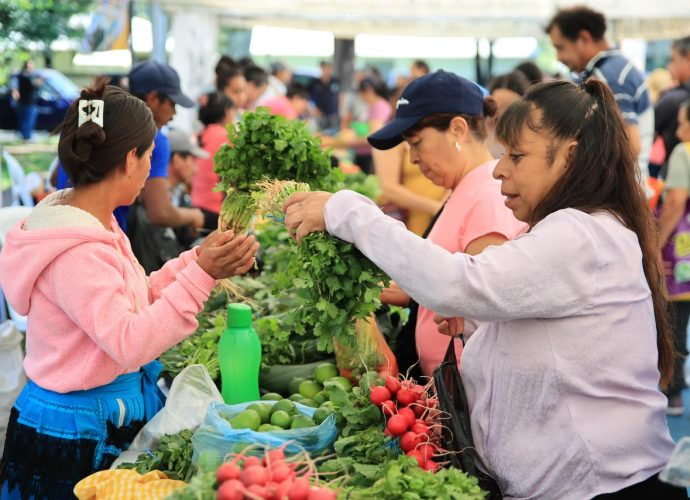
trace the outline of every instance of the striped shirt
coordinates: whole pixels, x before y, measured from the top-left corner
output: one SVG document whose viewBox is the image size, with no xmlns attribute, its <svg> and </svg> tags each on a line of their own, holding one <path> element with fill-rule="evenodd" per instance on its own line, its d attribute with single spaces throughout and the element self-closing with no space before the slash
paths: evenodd
<svg viewBox="0 0 690 500">
<path fill-rule="evenodd" d="M 613 93 L 624 121 L 627 124 L 637 125 L 640 138 L 640 153 L 638 157 L 638 163 L 644 175 L 646 175 L 651 149 L 654 138 L 654 111 L 644 77 L 634 64 L 623 56 L 619 50 L 611 49 L 600 52 L 590 60 L 580 77 L 582 82 L 591 76 L 607 84 Z"/>
</svg>

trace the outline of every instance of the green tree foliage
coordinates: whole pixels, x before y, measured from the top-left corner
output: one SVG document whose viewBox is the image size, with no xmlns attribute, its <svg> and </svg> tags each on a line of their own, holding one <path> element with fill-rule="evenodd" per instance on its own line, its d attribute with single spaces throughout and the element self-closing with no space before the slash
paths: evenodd
<svg viewBox="0 0 690 500">
<path fill-rule="evenodd" d="M 70 37 L 76 37 L 81 35 L 80 31 L 71 29 L 68 24 L 69 18 L 75 14 L 90 12 L 94 4 L 94 0 L 0 0 L 0 39 L 11 40 L 18 44 L 29 42 L 42 42 L 48 49 L 50 43 L 62 35 Z"/>
</svg>

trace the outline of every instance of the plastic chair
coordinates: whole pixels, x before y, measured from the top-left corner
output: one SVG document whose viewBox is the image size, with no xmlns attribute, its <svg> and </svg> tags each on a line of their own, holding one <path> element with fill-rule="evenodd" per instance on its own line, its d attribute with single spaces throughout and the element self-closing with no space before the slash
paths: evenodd
<svg viewBox="0 0 690 500">
<path fill-rule="evenodd" d="M 8 168 L 11 187 L 11 197 L 10 206 L 17 206 L 22 205 L 26 207 L 34 207 L 34 202 L 27 186 L 25 172 L 18 160 L 5 150 L 2 150 L 2 157 Z"/>
<path fill-rule="evenodd" d="M 12 207 L 4 207 L 0 208 L 0 250 L 4 244 L 7 234 L 15 225 L 28 216 L 32 209 L 31 207 L 14 206 Z M 26 332 L 27 324 L 27 318 L 16 312 L 6 301 L 1 288 L 0 289 L 0 319 L 5 320 L 5 305 L 9 313 L 9 317 L 14 323 L 18 330 L 22 332 Z"/>
</svg>

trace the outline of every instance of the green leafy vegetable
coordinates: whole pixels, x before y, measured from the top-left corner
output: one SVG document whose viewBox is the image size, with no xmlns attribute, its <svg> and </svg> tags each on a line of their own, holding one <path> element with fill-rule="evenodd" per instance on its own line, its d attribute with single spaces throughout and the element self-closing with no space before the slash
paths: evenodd
<svg viewBox="0 0 690 500">
<path fill-rule="evenodd" d="M 271 114 L 269 108 L 258 108 L 255 112 L 246 112 L 236 128 L 228 125 L 228 136 L 230 143 L 222 146 L 215 155 L 215 171 L 222 179 L 216 189 L 227 192 L 231 189 L 248 192 L 255 190 L 255 183 L 265 178 L 284 180 L 291 180 L 308 183 L 312 188 L 330 190 L 335 188 L 341 177 L 331 165 L 329 152 L 322 149 L 319 139 L 311 134 L 304 122 L 294 120 L 290 121 L 281 116 Z"/>
<path fill-rule="evenodd" d="M 117 468 L 128 469 L 133 469 L 142 474 L 148 473 L 153 470 L 158 470 L 164 472 L 170 479 L 186 480 L 190 478 L 194 470 L 192 464 L 193 447 L 191 439 L 194 431 L 188 430 L 184 430 L 179 433 L 170 435 L 164 435 L 161 439 L 155 451 L 149 451 L 140 455 L 134 463 L 123 463 Z"/>
<path fill-rule="evenodd" d="M 461 471 L 453 468 L 441 469 L 436 473 L 424 471 L 417 464 L 416 459 L 401 454 L 396 460 L 392 460 L 383 465 L 381 477 L 371 486 L 364 488 L 354 483 L 349 483 L 344 487 L 343 497 L 354 500 L 366 499 L 395 500 L 399 499 L 408 500 L 434 499 L 441 498 L 459 500 L 481 500 L 485 498 L 485 494 L 478 485 L 476 478 L 467 475 Z"/>
</svg>

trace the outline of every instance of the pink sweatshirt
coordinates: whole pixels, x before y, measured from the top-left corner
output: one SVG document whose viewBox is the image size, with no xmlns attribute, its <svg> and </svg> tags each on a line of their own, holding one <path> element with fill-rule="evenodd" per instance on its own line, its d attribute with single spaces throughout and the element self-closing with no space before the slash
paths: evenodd
<svg viewBox="0 0 690 500">
<path fill-rule="evenodd" d="M 28 377 L 41 387 L 61 393 L 104 386 L 123 373 L 134 372 L 192 333 L 198 325 L 196 318 L 216 281 L 196 264 L 196 248 L 184 253 L 147 278 L 133 254 L 128 240 L 113 218 L 110 232 L 91 214 L 60 202 L 70 190 L 63 190 L 49 196 L 36 207 L 28 218 L 9 232 L 0 256 L 0 283 L 9 302 L 20 314 L 28 315 L 24 368 Z"/>
</svg>

